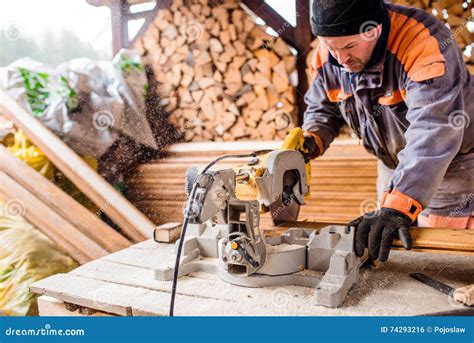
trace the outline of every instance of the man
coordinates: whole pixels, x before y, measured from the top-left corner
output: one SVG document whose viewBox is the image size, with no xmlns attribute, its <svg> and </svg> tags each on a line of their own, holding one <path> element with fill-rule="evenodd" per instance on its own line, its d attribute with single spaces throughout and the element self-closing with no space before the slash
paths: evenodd
<svg viewBox="0 0 474 343">
<path fill-rule="evenodd" d="M 351 223 L 356 226 L 355 253 L 361 257 L 368 246 L 370 259 L 386 261 L 394 238 L 400 238 L 405 248 L 411 249 L 410 226 L 416 221 L 418 226 L 474 227 L 472 216 L 474 204 L 474 81 L 463 62 L 462 55 L 450 31 L 439 21 L 422 10 L 385 3 L 380 0 L 313 0 L 312 32 L 319 38 L 319 46 L 312 63 L 313 82 L 305 97 L 308 107 L 304 117 L 305 144 L 310 150 L 313 158 L 322 155 L 337 135 L 342 125 L 346 122 L 361 140 L 366 150 L 378 157 L 378 190 L 381 195 L 381 209 L 364 215 Z"/>
</svg>

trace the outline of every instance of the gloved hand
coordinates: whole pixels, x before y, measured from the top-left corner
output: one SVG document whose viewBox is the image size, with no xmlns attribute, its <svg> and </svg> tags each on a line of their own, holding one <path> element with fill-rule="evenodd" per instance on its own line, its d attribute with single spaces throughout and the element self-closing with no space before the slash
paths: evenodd
<svg viewBox="0 0 474 343">
<path fill-rule="evenodd" d="M 309 151 L 307 153 L 303 153 L 303 156 L 306 164 L 308 162 L 312 159 L 315 158 L 320 155 L 320 151 L 315 139 L 312 135 L 309 135 L 304 137 L 304 142 L 303 147 Z"/>
<path fill-rule="evenodd" d="M 369 248 L 369 257 L 373 260 L 379 260 L 383 262 L 387 260 L 394 238 L 399 238 L 405 249 L 410 250 L 412 246 L 412 239 L 409 230 L 412 221 L 410 217 L 399 211 L 389 208 L 383 208 L 379 210 L 367 213 L 348 224 L 356 227 L 355 232 L 355 252 L 357 256 L 361 257 L 364 253 L 365 246 Z"/>
</svg>

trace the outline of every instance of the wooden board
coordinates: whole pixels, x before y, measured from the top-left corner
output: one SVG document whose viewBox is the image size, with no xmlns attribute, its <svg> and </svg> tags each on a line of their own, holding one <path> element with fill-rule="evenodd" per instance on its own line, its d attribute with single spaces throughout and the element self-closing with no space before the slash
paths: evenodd
<svg viewBox="0 0 474 343">
<path fill-rule="evenodd" d="M 19 213 L 36 226 L 40 230 L 48 236 L 66 253 L 81 264 L 98 258 L 102 256 L 107 255 L 107 251 L 91 239 L 78 230 L 62 217 L 42 202 L 35 196 L 2 171 L 0 171 L 0 195 L 6 202 L 13 201 L 17 203 L 23 213 Z"/>
<path fill-rule="evenodd" d="M 373 269 L 365 269 L 361 271 L 358 284 L 350 291 L 348 297 L 341 308 L 330 309 L 314 305 L 312 288 L 295 286 L 252 288 L 235 286 L 224 282 L 215 275 L 199 272 L 180 278 L 178 284 L 175 311 L 176 315 L 237 315 L 241 316 L 270 315 L 415 315 L 449 309 L 451 305 L 447 296 L 411 279 L 408 274 L 422 269 L 428 275 L 435 275 L 441 281 L 456 287 L 474 283 L 474 257 L 441 255 L 430 255 L 419 253 L 393 251 L 388 263 Z M 58 274 L 32 284 L 30 288 L 33 292 L 104 312 L 119 315 L 167 315 L 170 297 L 171 281 L 153 280 L 153 267 L 173 263 L 174 245 L 158 243 L 149 240 L 84 265 L 67 274 Z"/>
<path fill-rule="evenodd" d="M 52 210 L 84 234 L 109 252 L 117 251 L 128 247 L 131 243 L 124 237 L 101 220 L 54 184 L 25 163 L 14 156 L 4 147 L 0 145 L 0 170 L 2 170 L 19 184 L 26 189 Z M 33 221 L 32 224 L 37 225 Z"/>
<path fill-rule="evenodd" d="M 423 252 L 457 254 L 467 256 L 474 256 L 474 230 L 468 229 L 433 228 L 427 228 L 411 227 L 410 231 L 413 241 L 413 251 L 421 251 Z M 264 231 L 266 236 L 272 236 L 280 234 L 292 227 L 299 228 L 303 228 L 311 230 L 318 230 L 329 224 L 309 221 L 298 221 L 296 222 L 286 222 L 277 227 L 265 227 Z M 394 247 L 402 249 L 402 243 L 397 239 L 394 243 Z M 336 225 L 345 225 L 340 222 L 332 224 Z"/>
<path fill-rule="evenodd" d="M 96 316 L 113 316 L 113 315 L 100 311 L 94 311 L 90 314 L 81 313 L 81 309 L 77 309 L 73 311 L 67 309 L 67 304 L 62 301 L 56 299 L 51 297 L 45 296 L 41 296 L 37 299 L 39 315 L 42 316 L 58 316 L 65 317 L 76 316 L 80 317 L 82 316 L 86 317 L 91 315 Z"/>
<path fill-rule="evenodd" d="M 52 163 L 79 189 L 98 206 L 133 240 L 139 241 L 153 236 L 154 224 L 122 196 L 84 161 L 37 119 L 33 117 L 28 113 L 4 91 L 0 89 L 0 111 L 19 128 L 21 128 L 33 143 L 40 148 Z"/>
</svg>

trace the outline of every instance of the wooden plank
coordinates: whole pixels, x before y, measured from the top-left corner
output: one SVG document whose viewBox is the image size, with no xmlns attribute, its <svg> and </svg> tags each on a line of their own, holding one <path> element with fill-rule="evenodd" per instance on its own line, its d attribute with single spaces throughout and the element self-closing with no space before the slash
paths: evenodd
<svg viewBox="0 0 474 343">
<path fill-rule="evenodd" d="M 151 269 L 103 260 L 97 260 L 78 268 L 67 274 L 76 276 L 134 287 L 143 288 L 166 293 L 171 293 L 172 282 L 159 280 L 154 279 Z M 226 284 L 222 287 L 220 279 L 215 275 L 204 273 L 196 273 L 191 276 L 185 276 L 179 279 L 184 282 L 180 283 L 178 291 L 180 295 L 199 297 L 203 299 L 216 300 L 222 300 L 230 302 L 235 302 L 238 298 L 247 299 L 250 293 L 248 288 L 235 286 Z M 252 291 L 253 295 L 265 296 L 265 291 L 258 288 Z M 131 251 L 137 252 L 137 249 Z"/>
<path fill-rule="evenodd" d="M 168 315 L 170 297 L 169 293 L 157 291 L 139 287 L 134 287 L 68 274 L 57 274 L 39 281 L 30 286 L 31 291 L 38 294 L 51 296 L 59 300 L 122 316 L 130 316 L 136 313 L 163 316 Z M 182 315 L 191 313 L 195 315 L 220 315 L 224 314 L 241 315 L 242 311 L 235 306 L 235 302 L 225 301 L 217 299 L 205 299 L 193 296 L 180 295 L 176 300 L 176 315 Z"/>
<path fill-rule="evenodd" d="M 442 253 L 456 253 L 462 255 L 474 255 L 474 230 L 468 229 L 433 228 L 411 227 L 410 231 L 413 241 L 413 250 L 416 251 Z M 319 222 L 303 221 L 292 222 L 284 223 L 279 226 L 265 228 L 265 232 L 270 232 L 270 235 L 276 235 L 285 231 L 290 227 L 303 228 L 313 230 L 319 230 L 327 224 L 323 225 Z M 397 240 L 394 243 L 394 247 L 402 247 L 401 242 Z M 346 225 L 342 222 L 334 225 Z"/>
<path fill-rule="evenodd" d="M 82 264 L 94 259 L 107 255 L 108 252 L 95 242 L 82 233 L 62 217 L 55 212 L 27 190 L 17 183 L 5 173 L 0 171 L 0 195 L 7 201 L 17 201 L 25 214 L 21 213 L 25 218 L 53 240 L 60 248 L 78 262 Z"/>
<path fill-rule="evenodd" d="M 97 316 L 101 317 L 106 316 L 111 316 L 113 315 L 100 311 L 96 311 L 92 314 L 84 314 L 79 312 L 81 311 L 79 308 L 73 311 L 66 309 L 66 305 L 64 302 L 52 297 L 46 296 L 41 296 L 37 298 L 39 314 L 41 316 L 55 316 L 68 317 L 72 316 L 79 317 L 84 317 Z"/>
<path fill-rule="evenodd" d="M 114 252 L 128 247 L 131 243 L 124 237 L 105 223 L 58 187 L 37 172 L 25 163 L 11 154 L 6 148 L 0 145 L 0 170 L 2 170 L 46 205 L 65 219 L 84 234 L 101 246 L 109 252 Z"/>
<path fill-rule="evenodd" d="M 182 224 L 179 222 L 170 222 L 172 223 L 167 223 L 159 226 L 155 229 L 154 234 L 154 240 L 157 242 L 162 242 L 167 243 L 176 241 L 179 238 L 181 230 Z"/>
<path fill-rule="evenodd" d="M 440 252 L 447 251 L 459 252 L 461 254 L 474 254 L 474 230 L 470 229 L 431 228 L 418 228 L 414 227 L 409 230 L 411 231 L 413 240 L 413 249 L 423 249 L 423 251 L 427 251 L 429 249 L 435 250 Z M 397 246 L 401 246 L 400 242 L 396 241 L 394 245 Z"/>
<path fill-rule="evenodd" d="M 4 91 L 0 89 L 0 111 L 18 127 L 22 129 L 35 145 L 43 151 L 50 161 L 90 199 L 98 206 L 131 238 L 136 241 L 140 241 L 146 238 L 152 238 L 154 227 L 152 222 L 147 218 L 122 196 L 84 161 L 37 119 L 33 117 L 28 113 Z"/>
<path fill-rule="evenodd" d="M 113 55 L 117 54 L 120 49 L 128 46 L 129 42 L 128 29 L 128 23 L 126 19 L 125 20 L 125 15 L 128 10 L 128 6 L 125 0 L 114 0 L 109 3 L 109 7 L 111 11 L 111 17 L 112 39 L 112 49 Z"/>
<path fill-rule="evenodd" d="M 298 74 L 298 82 L 296 94 L 296 100 L 298 107 L 298 116 L 297 125 L 303 125 L 304 114 L 307 106 L 303 96 L 307 93 L 309 87 L 306 70 L 307 66 L 306 62 L 307 60 L 308 52 L 311 51 L 310 46 L 314 37 L 311 30 L 310 15 L 310 0 L 294 0 L 296 8 L 296 19 L 295 38 L 298 46 L 304 47 L 298 51 L 296 62 L 296 66 Z"/>
<path fill-rule="evenodd" d="M 277 32 L 281 32 L 281 36 L 285 41 L 285 42 L 293 47 L 297 50 L 303 50 L 307 47 L 300 46 L 297 41 L 295 32 L 295 28 L 285 20 L 282 16 L 263 0 L 242 0 L 241 2 L 246 6 L 254 13 L 264 21 L 266 25 L 267 25 Z"/>
<path fill-rule="evenodd" d="M 164 150 L 171 153 L 185 153 L 188 155 L 193 152 L 197 152 L 201 154 L 205 154 L 208 151 L 216 152 L 216 154 L 222 151 L 227 153 L 230 151 L 250 151 L 262 149 L 279 149 L 283 141 L 274 140 L 270 141 L 250 141 L 218 142 L 198 142 L 178 143 L 170 145 Z M 344 149 L 349 146 L 361 151 L 365 155 L 375 160 L 373 156 L 368 154 L 363 147 L 359 145 L 359 140 L 350 138 L 351 139 L 336 139 L 331 145 L 332 151 L 336 147 L 344 147 Z"/>
</svg>

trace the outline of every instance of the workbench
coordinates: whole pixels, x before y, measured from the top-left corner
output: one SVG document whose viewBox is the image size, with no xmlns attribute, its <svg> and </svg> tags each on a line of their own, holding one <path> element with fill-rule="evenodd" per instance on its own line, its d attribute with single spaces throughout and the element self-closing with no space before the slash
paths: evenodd
<svg viewBox="0 0 474 343">
<path fill-rule="evenodd" d="M 312 316 L 367 315 L 381 316 L 388 315 L 417 315 L 459 309 L 459 305 L 453 303 L 449 297 L 408 277 L 411 272 L 422 272 L 455 288 L 474 283 L 474 256 L 450 255 L 401 251 L 392 251 L 388 262 L 362 269 L 357 283 L 351 290 L 342 306 L 334 309 L 316 306 L 313 301 L 313 289 L 308 287 L 290 286 L 258 288 L 246 288 L 225 283 L 215 275 L 202 272 L 179 278 L 175 308 L 175 316 L 252 316 L 256 315 L 275 316 L 308 315 Z M 154 280 L 154 269 L 158 266 L 172 266 L 174 262 L 174 244 L 157 243 L 152 240 L 148 240 L 83 265 L 66 274 L 58 274 L 36 282 L 30 286 L 31 291 L 40 295 L 38 301 L 40 316 L 67 315 L 109 315 L 130 316 L 153 315 L 163 316 L 168 314 L 170 298 L 171 281 Z"/>
</svg>

